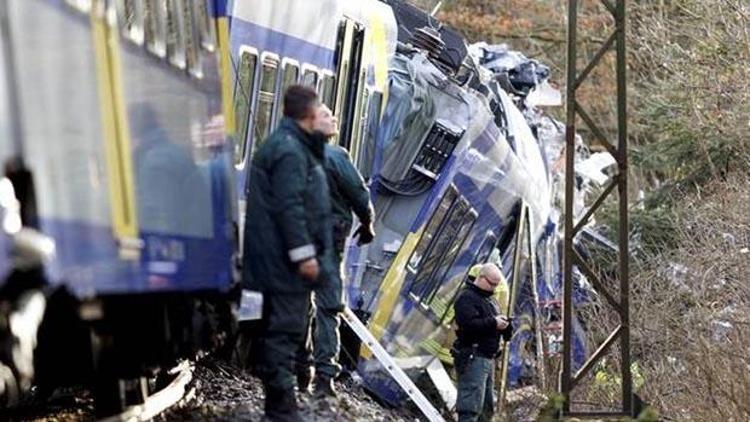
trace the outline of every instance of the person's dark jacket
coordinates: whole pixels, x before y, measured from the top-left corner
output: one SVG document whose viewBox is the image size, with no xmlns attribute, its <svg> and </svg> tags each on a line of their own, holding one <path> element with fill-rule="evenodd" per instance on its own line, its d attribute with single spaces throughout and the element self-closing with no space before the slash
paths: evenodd
<svg viewBox="0 0 750 422">
<path fill-rule="evenodd" d="M 317 258 L 320 266 L 320 281 L 329 270 L 327 254 L 333 253 L 330 197 L 324 166 L 323 139 L 307 135 L 292 119 L 284 118 L 279 127 L 257 151 L 253 159 L 248 182 L 246 222 L 244 235 L 243 280 L 245 286 L 256 290 L 273 292 L 302 293 L 314 288 L 316 282 L 304 280 L 298 273 L 299 263 L 312 258 Z"/>
<path fill-rule="evenodd" d="M 488 358 L 494 358 L 498 353 L 501 339 L 513 329 L 509 327 L 504 330 L 497 330 L 496 317 L 501 314 L 492 292 L 485 291 L 469 283 L 461 292 L 454 305 L 455 315 L 455 321 L 457 325 L 457 336 L 454 348 L 461 350 L 474 349 L 481 356 Z"/>
<path fill-rule="evenodd" d="M 334 236 L 334 244 L 338 252 L 343 250 L 344 244 L 353 224 L 352 211 L 363 225 L 369 225 L 372 221 L 374 211 L 370 199 L 370 194 L 361 175 L 353 164 L 347 151 L 338 145 L 325 144 L 325 164 L 331 198 Z"/>
</svg>

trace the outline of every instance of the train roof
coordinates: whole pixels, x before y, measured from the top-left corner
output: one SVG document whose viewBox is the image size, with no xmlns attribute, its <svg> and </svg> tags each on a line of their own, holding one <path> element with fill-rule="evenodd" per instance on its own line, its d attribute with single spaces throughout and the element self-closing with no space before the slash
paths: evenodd
<svg viewBox="0 0 750 422">
<path fill-rule="evenodd" d="M 459 70 L 468 53 L 467 47 L 464 37 L 456 30 L 440 22 L 422 10 L 402 0 L 384 0 L 384 2 L 391 6 L 398 25 L 398 42 L 409 43 L 415 29 L 426 27 L 431 27 L 438 30 L 445 47 L 438 57 L 439 62 L 455 72 Z"/>
</svg>

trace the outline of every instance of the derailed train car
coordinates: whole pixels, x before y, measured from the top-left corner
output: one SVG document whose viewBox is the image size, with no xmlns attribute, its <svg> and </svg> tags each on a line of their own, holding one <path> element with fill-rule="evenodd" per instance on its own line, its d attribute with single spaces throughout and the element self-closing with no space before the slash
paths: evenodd
<svg viewBox="0 0 750 422">
<path fill-rule="evenodd" d="M 425 370 L 435 359 L 451 365 L 449 349 L 454 337 L 452 305 L 467 278 L 468 269 L 475 264 L 491 261 L 502 265 L 508 281 L 517 280 L 515 297 L 504 299 L 516 318 L 516 334 L 505 352 L 510 358 L 509 378 L 512 386 L 530 381 L 542 355 L 539 303 L 559 298 L 560 287 L 553 172 L 553 165 L 541 141 L 513 100 L 488 70 L 481 67 L 472 56 L 463 56 L 456 66 L 455 59 L 445 53 L 456 40 L 444 40 L 445 29 L 427 17 L 420 19 L 424 27 L 408 27 L 402 35 L 399 51 L 390 64 L 388 100 L 381 123 L 373 129 L 371 184 L 376 213 L 376 240 L 366 247 L 349 246 L 345 266 L 349 306 L 369 321 L 369 329 L 406 368 Z M 406 395 L 365 349 L 358 367 L 368 387 L 391 404 L 398 404 Z M 513 260 L 526 241 L 537 251 L 533 264 L 542 271 L 532 271 L 529 259 Z M 417 11 L 400 4 L 399 24 L 421 24 Z M 580 363 L 586 350 L 577 336 L 576 360 Z M 528 218 L 525 232 L 517 226 Z"/>
<path fill-rule="evenodd" d="M 219 51 L 226 50 L 226 1 L 164 2 L 121 0 L 18 0 L 2 2 L 3 71 L 14 76 L 9 84 L 18 90 L 0 120 L 18 125 L 18 129 L 1 140 L 13 144 L 13 152 L 32 177 L 36 204 L 21 203 L 21 211 L 34 209 L 26 222 L 54 240 L 57 254 L 46 267 L 47 310 L 39 331 L 34 366 L 40 396 L 58 386 L 82 383 L 92 386 L 98 413 L 110 414 L 127 404 L 122 397 L 137 401 L 153 391 L 149 378 L 214 339 L 217 309 L 228 305 L 227 293 L 234 283 L 232 261 L 235 248 L 235 205 L 230 148 L 231 118 L 224 121 L 224 112 L 231 109 L 231 98 L 222 99 L 222 85 L 231 93 L 228 72 L 219 72 Z"/>
</svg>

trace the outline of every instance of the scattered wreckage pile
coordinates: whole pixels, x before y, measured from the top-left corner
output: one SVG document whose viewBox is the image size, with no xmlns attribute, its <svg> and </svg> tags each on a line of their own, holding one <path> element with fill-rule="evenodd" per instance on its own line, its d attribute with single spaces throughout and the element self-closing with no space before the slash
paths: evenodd
<svg viewBox="0 0 750 422">
<path fill-rule="evenodd" d="M 157 419 L 165 421 L 202 421 L 206 420 L 225 421 L 247 420 L 252 421 L 263 419 L 263 391 L 261 381 L 241 369 L 221 361 L 206 359 L 197 364 L 194 370 L 192 388 L 182 401 Z M 322 401 L 313 400 L 310 395 L 300 395 L 300 415 L 307 421 L 349 421 L 356 420 L 381 421 L 408 421 L 416 419 L 403 409 L 389 409 L 380 405 L 367 395 L 353 378 L 339 384 L 338 398 Z"/>
</svg>

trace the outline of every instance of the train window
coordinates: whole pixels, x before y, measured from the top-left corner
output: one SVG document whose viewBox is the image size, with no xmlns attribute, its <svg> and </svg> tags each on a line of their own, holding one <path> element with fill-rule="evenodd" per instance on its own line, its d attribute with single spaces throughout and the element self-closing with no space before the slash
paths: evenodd
<svg viewBox="0 0 750 422">
<path fill-rule="evenodd" d="M 510 247 L 515 238 L 519 220 L 518 216 L 521 208 L 521 201 L 518 201 L 510 214 L 509 218 L 505 223 L 500 233 L 499 238 L 495 246 L 503 255 Z"/>
<path fill-rule="evenodd" d="M 299 66 L 295 60 L 284 59 L 282 63 L 282 75 L 281 84 L 279 92 L 279 98 L 283 98 L 283 96 L 289 87 L 298 83 L 299 75 Z M 276 107 L 277 109 L 275 115 L 275 123 L 277 124 L 280 122 L 282 113 L 281 107 L 282 107 L 281 101 L 277 101 Z"/>
<path fill-rule="evenodd" d="M 309 87 L 313 89 L 317 89 L 318 81 L 318 74 L 317 69 L 307 64 L 303 66 L 303 73 L 301 81 L 302 85 Z"/>
<path fill-rule="evenodd" d="M 441 200 L 429 221 L 408 263 L 408 267 L 411 272 L 416 273 L 420 267 L 421 262 L 433 240 L 439 233 L 441 227 L 449 211 L 458 197 L 455 187 L 450 186 Z"/>
<path fill-rule="evenodd" d="M 321 82 L 319 92 L 320 97 L 322 102 L 327 105 L 330 109 L 334 110 L 335 92 L 335 76 L 329 73 L 324 73 Z"/>
<path fill-rule="evenodd" d="M 125 38 L 139 45 L 143 44 L 144 37 L 143 20 L 143 7 L 142 0 L 117 0 L 115 4 L 117 15 L 118 24 L 122 33 Z"/>
<path fill-rule="evenodd" d="M 488 231 L 479 249 L 478 249 L 473 261 L 473 264 L 486 263 L 490 257 L 490 255 L 497 242 L 497 238 L 493 231 Z"/>
<path fill-rule="evenodd" d="M 247 144 L 247 136 L 250 119 L 250 109 L 252 102 L 255 89 L 255 77 L 258 60 L 258 56 L 255 51 L 247 50 L 241 47 L 240 63 L 234 91 L 234 101 L 235 119 L 237 123 L 237 140 L 234 153 L 235 163 L 239 165 L 244 161 Z"/>
<path fill-rule="evenodd" d="M 359 98 L 354 97 L 353 108 L 351 113 L 347 114 L 347 119 L 351 119 L 348 124 L 350 131 L 348 136 L 348 145 L 344 145 L 348 150 L 353 158 L 355 164 L 359 165 L 361 135 L 363 122 L 362 118 L 365 111 L 365 104 L 364 99 L 367 90 L 365 87 L 366 72 L 360 72 L 358 85 L 360 88 Z M 347 139 L 342 137 L 339 143 L 345 143 Z"/>
<path fill-rule="evenodd" d="M 363 167 L 365 138 L 368 124 L 368 115 L 370 103 L 369 102 L 370 92 L 369 88 L 364 88 L 362 91 L 362 96 L 359 105 L 358 117 L 356 134 L 352 146 L 352 156 L 358 169 L 362 169 Z M 365 86 L 365 72 L 363 71 L 362 76 L 361 84 Z"/>
<path fill-rule="evenodd" d="M 434 298 L 435 294 L 442 283 L 446 278 L 448 271 L 452 266 L 463 246 L 476 220 L 477 215 L 464 198 L 459 198 L 454 204 L 441 229 L 439 235 L 435 236 L 425 256 L 422 261 L 418 272 L 412 285 L 411 292 L 420 298 L 423 303 L 429 304 Z"/>
<path fill-rule="evenodd" d="M 256 150 L 265 140 L 270 132 L 276 98 L 276 84 L 278 77 L 279 59 L 268 54 L 262 61 L 262 66 L 260 84 L 260 89 L 258 93 L 257 107 L 255 111 L 253 139 L 253 150 Z"/>
<path fill-rule="evenodd" d="M 166 41 L 168 59 L 171 65 L 180 69 L 185 69 L 187 61 L 186 35 L 185 31 L 186 27 L 185 23 L 186 19 L 184 6 L 184 0 L 167 0 L 167 36 Z"/>
<path fill-rule="evenodd" d="M 166 47 L 167 5 L 166 0 L 144 0 L 144 37 L 147 50 L 158 57 L 162 58 L 166 57 Z"/>
<path fill-rule="evenodd" d="M 213 2 L 195 2 L 196 18 L 200 33 L 200 44 L 203 49 L 209 52 L 215 51 L 216 41 L 216 31 L 212 17 L 214 13 L 213 8 L 214 7 Z"/>
<path fill-rule="evenodd" d="M 371 178 L 375 154 L 375 141 L 374 136 L 380 124 L 380 118 L 383 96 L 382 92 L 372 91 L 368 96 L 368 101 L 366 117 L 367 119 L 365 128 L 363 131 L 363 139 L 361 148 L 360 161 L 358 167 L 362 175 L 367 179 Z"/>
<path fill-rule="evenodd" d="M 450 288 L 445 291 L 441 291 L 440 294 L 446 297 L 432 297 L 429 304 L 434 308 L 435 301 L 445 300 L 444 305 L 444 309 L 440 316 L 440 323 L 443 323 L 453 313 L 449 311 L 453 305 L 463 287 L 468 280 L 468 273 L 463 277 L 461 282 Z M 488 262 L 492 252 L 497 242 L 497 238 L 493 231 L 487 231 L 483 240 L 472 261 L 471 266 Z M 452 321 L 446 321 L 450 323 Z"/>
<path fill-rule="evenodd" d="M 199 10 L 205 8 L 205 3 L 187 0 L 182 4 L 183 8 L 186 60 L 187 67 L 191 76 L 199 79 L 203 77 L 201 56 L 200 52 L 201 48 L 200 15 Z"/>
<path fill-rule="evenodd" d="M 353 21 L 345 20 L 340 24 L 336 49 L 337 77 L 338 83 L 335 106 L 335 112 L 339 117 L 340 134 L 338 141 L 340 145 L 349 150 L 356 135 L 358 125 L 357 114 L 358 100 L 363 88 L 361 81 L 361 66 L 365 40 L 365 30 Z"/>
</svg>

